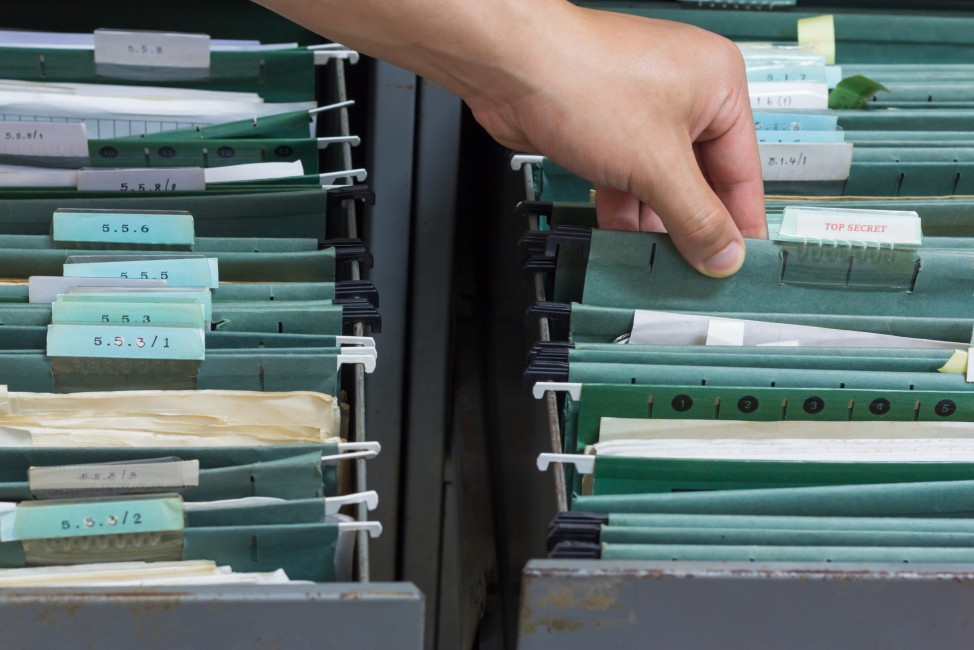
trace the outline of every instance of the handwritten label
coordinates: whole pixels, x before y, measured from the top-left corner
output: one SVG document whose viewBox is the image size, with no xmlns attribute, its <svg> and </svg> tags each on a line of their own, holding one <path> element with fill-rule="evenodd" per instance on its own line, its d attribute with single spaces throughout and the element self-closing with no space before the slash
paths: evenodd
<svg viewBox="0 0 974 650">
<path fill-rule="evenodd" d="M 75 503 L 60 502 L 56 503 L 34 502 L 0 514 L 0 542 L 24 540 L 182 530 L 184 526 L 182 499 L 175 497 L 164 498 L 94 501 Z"/>
<path fill-rule="evenodd" d="M 152 288 L 136 291 L 121 289 L 105 289 L 90 287 L 76 287 L 68 290 L 67 294 L 56 296 L 56 302 L 110 302 L 133 303 L 179 302 L 184 299 L 192 300 L 202 306 L 205 321 L 212 321 L 212 295 L 209 289 L 187 290 L 163 288 Z"/>
<path fill-rule="evenodd" d="M 199 485 L 199 460 L 152 462 L 124 464 L 108 464 L 76 465 L 45 467 L 30 467 L 28 473 L 30 492 L 62 490 L 120 489 L 145 488 L 180 488 Z"/>
<path fill-rule="evenodd" d="M 203 360 L 205 356 L 205 332 L 198 327 L 180 324 L 155 325 L 117 324 L 57 323 L 49 326 L 47 336 L 47 355 L 51 357 L 135 359 L 176 360 Z"/>
<path fill-rule="evenodd" d="M 113 323 L 164 324 L 181 323 L 203 328 L 206 319 L 203 307 L 199 302 L 189 299 L 183 299 L 178 302 L 114 302 L 60 301 L 52 304 L 52 323 L 70 322 L 79 323 Z"/>
<path fill-rule="evenodd" d="M 844 141 L 844 131 L 814 131 L 792 130 L 756 130 L 758 143 L 832 143 Z"/>
<path fill-rule="evenodd" d="M 817 64 L 807 65 L 778 62 L 762 62 L 746 65 L 746 74 L 748 83 L 761 82 L 805 82 L 826 83 L 826 66 Z"/>
<path fill-rule="evenodd" d="M 837 127 L 837 115 L 791 113 L 777 112 L 752 112 L 756 130 L 815 130 L 834 131 Z"/>
<path fill-rule="evenodd" d="M 94 32 L 94 58 L 96 66 L 110 65 L 197 69 L 210 69 L 210 36 L 203 34 L 191 34 L 143 31 L 128 31 L 99 29 Z"/>
<path fill-rule="evenodd" d="M 77 183 L 79 191 L 157 192 L 180 191 L 201 191 L 205 189 L 205 177 L 203 168 L 186 167 L 182 168 L 109 169 L 82 169 L 77 172 Z"/>
<path fill-rule="evenodd" d="M 0 155 L 7 157 L 45 157 L 75 159 L 87 159 L 89 155 L 86 128 L 84 123 L 50 123 L 11 121 L 0 121 Z"/>
<path fill-rule="evenodd" d="M 786 110 L 807 109 L 828 109 L 828 87 L 826 83 L 794 82 L 748 82 L 748 91 L 752 109 L 782 109 Z"/>
<path fill-rule="evenodd" d="M 840 181 L 848 178 L 851 166 L 853 150 L 853 143 L 758 143 L 762 166 L 762 174 L 765 181 Z"/>
<path fill-rule="evenodd" d="M 192 246 L 195 242 L 194 219 L 188 212 L 122 211 L 69 210 L 57 209 L 53 216 L 53 240 L 59 242 L 117 243 L 145 245 L 169 245 Z"/>
<path fill-rule="evenodd" d="M 825 241 L 855 244 L 888 244 L 894 247 L 915 248 L 921 245 L 922 239 L 921 221 L 916 212 L 900 211 L 850 210 L 823 208 L 806 208 L 787 206 L 784 211 L 777 238 L 782 241 Z"/>
<path fill-rule="evenodd" d="M 214 289 L 219 287 L 218 264 L 217 258 L 203 258 L 185 257 L 181 258 L 151 259 L 153 258 L 110 262 L 65 263 L 63 267 L 63 276 L 68 277 L 108 277 L 122 279 L 156 279 L 165 280 L 170 287 L 204 287 Z"/>
</svg>

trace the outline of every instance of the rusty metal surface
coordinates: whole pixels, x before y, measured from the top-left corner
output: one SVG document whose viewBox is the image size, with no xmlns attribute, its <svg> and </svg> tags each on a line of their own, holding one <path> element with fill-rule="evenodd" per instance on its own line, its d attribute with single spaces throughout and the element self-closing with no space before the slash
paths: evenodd
<svg viewBox="0 0 974 650">
<path fill-rule="evenodd" d="M 0 590 L 0 649 L 138 648 L 142 650 L 205 649 L 321 648 L 358 650 L 419 649 L 423 643 L 423 597 L 413 585 L 402 583 L 375 583 L 369 584 L 302 585 L 132 589 L 85 588 L 61 589 Z"/>
<path fill-rule="evenodd" d="M 969 565 L 863 564 L 848 565 L 609 561 L 538 560 L 528 563 L 523 575 L 518 649 L 527 650 L 542 648 L 574 649 L 623 648 L 699 649 L 704 648 L 786 648 L 793 650 L 828 648 L 945 649 L 973 647 L 971 630 L 974 625 L 974 572 Z"/>
</svg>

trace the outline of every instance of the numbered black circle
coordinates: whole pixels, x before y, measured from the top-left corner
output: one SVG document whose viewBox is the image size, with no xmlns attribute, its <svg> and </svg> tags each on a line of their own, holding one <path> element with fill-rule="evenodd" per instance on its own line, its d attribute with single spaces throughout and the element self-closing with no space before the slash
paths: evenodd
<svg viewBox="0 0 974 650">
<path fill-rule="evenodd" d="M 869 406 L 869 411 L 875 415 L 884 415 L 890 410 L 891 406 L 889 400 L 882 398 L 877 398 L 872 401 Z"/>
<path fill-rule="evenodd" d="M 158 153 L 159 156 L 165 158 L 171 158 L 176 155 L 176 151 L 173 147 L 169 146 L 164 146 L 159 148 Z"/>
<path fill-rule="evenodd" d="M 936 415 L 943 417 L 947 417 L 953 414 L 956 410 L 956 403 L 949 399 L 944 399 L 937 403 L 934 408 Z"/>
<path fill-rule="evenodd" d="M 824 401 L 821 397 L 813 396 L 806 399 L 803 404 L 803 410 L 809 414 L 816 414 L 821 412 L 824 408 Z"/>
<path fill-rule="evenodd" d="M 231 158 L 235 155 L 235 151 L 232 147 L 224 146 L 225 147 L 220 147 L 217 151 L 218 156 L 222 158 Z"/>
<path fill-rule="evenodd" d="M 293 155 L 293 150 L 291 146 L 285 145 L 281 145 L 275 149 L 275 154 L 279 157 L 287 157 Z"/>
<path fill-rule="evenodd" d="M 691 408 L 693 404 L 692 398 L 688 395 L 684 394 L 680 394 L 673 398 L 671 404 L 673 409 L 679 412 L 685 412 Z"/>
<path fill-rule="evenodd" d="M 748 395 L 740 398 L 737 404 L 739 411 L 746 413 L 753 413 L 758 407 L 758 401 L 755 397 Z"/>
<path fill-rule="evenodd" d="M 104 158 L 114 158 L 118 156 L 118 151 L 113 147 L 109 146 L 105 146 L 99 150 L 99 154 Z"/>
</svg>

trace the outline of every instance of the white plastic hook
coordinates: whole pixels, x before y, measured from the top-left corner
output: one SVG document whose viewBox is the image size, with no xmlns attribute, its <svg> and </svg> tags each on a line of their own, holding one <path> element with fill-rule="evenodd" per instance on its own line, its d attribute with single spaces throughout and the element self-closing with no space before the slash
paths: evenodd
<svg viewBox="0 0 974 650">
<path fill-rule="evenodd" d="M 355 100 L 348 100 L 340 102 L 331 104 L 311 109 L 307 112 L 312 115 L 324 112 L 335 109 L 351 106 L 355 104 Z"/>
<path fill-rule="evenodd" d="M 326 65 L 331 59 L 341 59 L 348 60 L 350 64 L 354 64 L 358 63 L 360 56 L 357 51 L 348 49 L 337 49 L 321 49 L 313 50 L 314 58 L 314 65 L 319 66 Z"/>
<path fill-rule="evenodd" d="M 353 178 L 360 182 L 366 181 L 367 175 L 367 170 L 360 168 L 356 169 L 344 170 L 319 174 L 319 179 L 322 185 L 326 185 L 340 178 Z"/>
<path fill-rule="evenodd" d="M 538 155 L 516 154 L 511 157 L 511 169 L 518 172 L 524 164 L 541 165 L 544 160 L 544 156 Z"/>
<path fill-rule="evenodd" d="M 373 337 L 363 336 L 348 336 L 340 335 L 336 337 L 336 344 L 339 346 L 349 345 L 347 346 L 359 346 L 371 348 L 375 348 L 375 341 Z"/>
<path fill-rule="evenodd" d="M 544 382 L 536 382 L 532 389 L 532 393 L 535 399 L 541 399 L 546 391 L 567 392 L 574 401 L 578 401 L 581 399 L 582 387 L 582 383 L 566 382 L 552 382 L 546 381 Z"/>
<path fill-rule="evenodd" d="M 352 146 L 358 146 L 361 142 L 360 136 L 351 135 L 349 136 L 334 136 L 317 138 L 318 148 L 320 150 L 324 150 L 331 144 L 348 143 Z"/>
<path fill-rule="evenodd" d="M 337 362 L 336 368 L 341 368 L 342 365 L 349 364 L 363 364 L 366 373 L 371 373 L 375 370 L 376 364 L 376 357 L 366 354 L 347 352 L 336 356 Z"/>
<path fill-rule="evenodd" d="M 340 532 L 368 531 L 370 538 L 376 538 L 381 536 L 383 528 L 381 523 L 377 521 L 369 521 L 357 522 L 338 522 L 338 528 Z"/>
<path fill-rule="evenodd" d="M 365 503 L 368 510 L 371 511 L 377 507 L 379 498 L 377 491 L 372 490 L 364 492 L 348 494 L 336 497 L 331 497 L 325 498 L 326 515 L 331 515 L 338 514 L 340 508 L 346 505 L 352 505 L 360 503 Z"/>
<path fill-rule="evenodd" d="M 594 469 L 596 455 L 541 453 L 537 459 L 537 466 L 540 471 L 545 471 L 552 463 L 573 464 L 577 471 L 582 474 L 591 474 Z"/>
</svg>

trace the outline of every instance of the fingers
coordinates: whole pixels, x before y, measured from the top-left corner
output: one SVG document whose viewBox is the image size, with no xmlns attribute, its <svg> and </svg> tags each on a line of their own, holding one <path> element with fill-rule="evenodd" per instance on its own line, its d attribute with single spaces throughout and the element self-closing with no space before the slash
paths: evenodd
<svg viewBox="0 0 974 650">
<path fill-rule="evenodd" d="M 636 197 L 629 193 L 613 189 L 607 186 L 596 185 L 595 204 L 600 228 L 611 230 L 640 230 L 640 203 Z"/>
<path fill-rule="evenodd" d="M 666 232 L 664 225 L 656 213 L 648 205 L 641 203 L 630 193 L 617 190 L 604 186 L 596 185 L 595 202 L 600 228 L 612 230 L 636 230 L 650 232 Z"/>
<path fill-rule="evenodd" d="M 716 194 L 728 211 L 744 237 L 766 239 L 768 235 L 761 166 L 751 113 L 748 109 L 739 112 L 731 128 L 718 137 L 695 145 L 699 151 L 699 162 Z"/>
<path fill-rule="evenodd" d="M 691 143 L 676 138 L 663 148 L 657 143 L 656 157 L 669 163 L 664 187 L 650 181 L 640 184 L 648 189 L 641 193 L 653 207 L 683 256 L 703 274 L 713 277 L 726 277 L 737 271 L 744 262 L 744 241 L 730 213 L 709 185 L 697 163 Z M 744 222 L 751 231 L 758 227 L 752 215 Z M 760 169 L 758 169 L 758 184 L 760 184 Z"/>
</svg>

